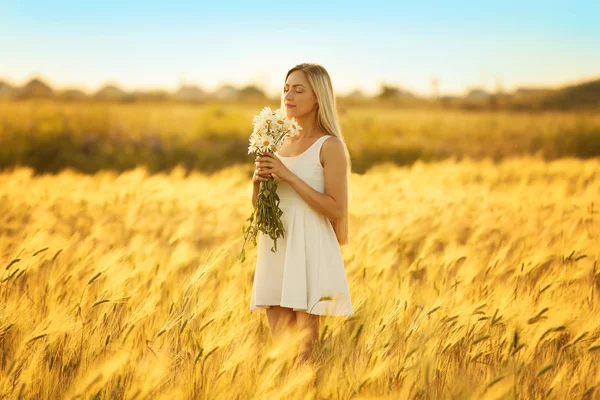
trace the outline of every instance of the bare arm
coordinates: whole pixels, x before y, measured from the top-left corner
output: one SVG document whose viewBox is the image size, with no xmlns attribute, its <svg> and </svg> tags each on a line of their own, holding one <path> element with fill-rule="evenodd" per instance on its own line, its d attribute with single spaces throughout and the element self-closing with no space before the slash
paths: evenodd
<svg viewBox="0 0 600 400">
<path fill-rule="evenodd" d="M 347 162 L 343 144 L 339 138 L 330 138 L 324 142 L 321 149 L 323 161 L 325 188 L 325 193 L 318 192 L 305 182 L 296 176 L 289 182 L 293 189 L 311 206 L 316 210 L 331 220 L 336 220 L 342 216 L 345 211 L 345 207 L 347 195 Z"/>
</svg>

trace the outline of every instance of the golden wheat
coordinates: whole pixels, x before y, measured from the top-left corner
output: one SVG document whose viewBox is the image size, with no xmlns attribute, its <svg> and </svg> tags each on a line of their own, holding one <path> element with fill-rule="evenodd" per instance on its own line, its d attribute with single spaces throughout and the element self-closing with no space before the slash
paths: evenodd
<svg viewBox="0 0 600 400">
<path fill-rule="evenodd" d="M 57 175 L 35 175 L 28 167 L 0 174 L 0 347 L 1 351 L 0 398 L 212 398 L 216 399 L 313 398 L 347 399 L 364 397 L 460 399 L 525 398 L 577 398 L 596 392 L 600 379 L 600 253 L 600 161 L 568 159 L 549 163 L 536 158 L 517 158 L 496 165 L 492 161 L 450 160 L 433 164 L 418 163 L 406 168 L 383 164 L 362 175 L 351 176 L 351 242 L 343 251 L 356 314 L 346 318 L 325 318 L 313 364 L 294 366 L 291 357 L 299 338 L 290 337 L 287 345 L 271 347 L 266 316 L 248 311 L 256 249 L 248 248 L 248 262 L 242 266 L 236 258 L 242 239 L 241 224 L 251 207 L 250 168 L 232 167 L 211 175 L 185 172 L 182 168 L 151 176 L 143 167 L 121 174 L 107 172 L 86 176 L 67 170 Z"/>
</svg>

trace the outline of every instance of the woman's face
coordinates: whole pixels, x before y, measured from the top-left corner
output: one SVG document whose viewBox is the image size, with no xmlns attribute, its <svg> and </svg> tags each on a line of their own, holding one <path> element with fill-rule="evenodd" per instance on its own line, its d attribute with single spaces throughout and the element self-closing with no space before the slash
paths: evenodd
<svg viewBox="0 0 600 400">
<path fill-rule="evenodd" d="M 289 75 L 284 85 L 283 92 L 285 108 L 288 118 L 304 116 L 317 107 L 317 99 L 307 78 L 305 73 L 302 71 L 296 70 Z"/>
</svg>

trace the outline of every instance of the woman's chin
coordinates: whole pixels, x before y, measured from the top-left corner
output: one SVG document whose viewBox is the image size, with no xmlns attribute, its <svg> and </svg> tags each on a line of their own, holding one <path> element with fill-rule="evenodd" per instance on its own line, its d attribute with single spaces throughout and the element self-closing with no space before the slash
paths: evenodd
<svg viewBox="0 0 600 400">
<path fill-rule="evenodd" d="M 294 117 L 297 118 L 302 115 L 302 114 L 297 111 L 296 108 L 297 107 L 295 107 L 291 109 L 287 109 L 286 112 L 287 117 L 291 119 L 292 118 Z"/>
</svg>

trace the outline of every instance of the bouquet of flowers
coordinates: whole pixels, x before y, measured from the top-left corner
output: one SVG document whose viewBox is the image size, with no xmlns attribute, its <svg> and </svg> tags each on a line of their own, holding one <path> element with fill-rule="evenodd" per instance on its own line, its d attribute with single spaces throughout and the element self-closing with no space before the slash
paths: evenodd
<svg viewBox="0 0 600 400">
<path fill-rule="evenodd" d="M 255 209 L 248 219 L 249 225 L 243 227 L 244 237 L 244 244 L 240 255 L 241 263 L 245 261 L 245 252 L 244 248 L 247 240 L 251 239 L 256 247 L 258 230 L 268 235 L 274 240 L 274 245 L 270 250 L 275 253 L 277 249 L 277 238 L 284 237 L 284 229 L 281 219 L 282 211 L 279 207 L 279 198 L 276 192 L 277 184 L 272 176 L 266 181 L 260 182 Z M 294 118 L 290 119 L 286 117 L 285 111 L 279 109 L 272 111 L 270 107 L 265 107 L 259 114 L 254 116 L 252 123 L 254 128 L 249 140 L 248 154 L 254 153 L 261 156 L 268 152 L 274 152 L 278 150 L 286 136 L 297 136 L 301 128 Z"/>
</svg>

